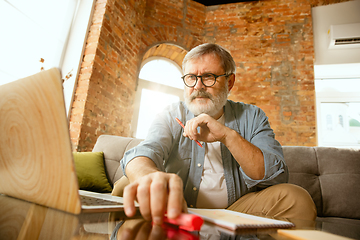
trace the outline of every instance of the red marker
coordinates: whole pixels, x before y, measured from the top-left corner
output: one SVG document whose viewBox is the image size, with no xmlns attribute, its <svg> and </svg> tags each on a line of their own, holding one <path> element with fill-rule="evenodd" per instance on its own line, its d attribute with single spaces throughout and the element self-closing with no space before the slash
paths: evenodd
<svg viewBox="0 0 360 240">
<path fill-rule="evenodd" d="M 193 214 L 181 213 L 180 216 L 175 219 L 170 219 L 165 216 L 164 218 L 164 222 L 169 223 L 174 225 L 178 225 L 179 229 L 185 230 L 188 231 L 198 231 L 200 230 L 202 225 L 203 225 L 204 220 L 199 216 Z"/>
<path fill-rule="evenodd" d="M 175 119 L 184 130 L 185 128 L 185 127 L 181 121 L 177 118 L 175 118 Z M 196 143 L 201 147 L 203 147 L 200 143 L 199 141 L 195 140 Z"/>
</svg>

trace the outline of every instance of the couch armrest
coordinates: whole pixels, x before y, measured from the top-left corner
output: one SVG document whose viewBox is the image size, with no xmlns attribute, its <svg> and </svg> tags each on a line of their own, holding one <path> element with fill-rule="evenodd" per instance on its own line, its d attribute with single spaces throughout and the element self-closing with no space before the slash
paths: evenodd
<svg viewBox="0 0 360 240">
<path fill-rule="evenodd" d="M 103 135 L 99 136 L 95 145 L 92 152 L 104 152 L 104 159 L 106 172 L 110 182 L 113 185 L 119 178 L 123 176 L 122 170 L 120 166 L 120 162 L 125 152 L 134 147 L 138 145 L 142 140 L 134 138 L 117 136 L 109 135 Z"/>
</svg>

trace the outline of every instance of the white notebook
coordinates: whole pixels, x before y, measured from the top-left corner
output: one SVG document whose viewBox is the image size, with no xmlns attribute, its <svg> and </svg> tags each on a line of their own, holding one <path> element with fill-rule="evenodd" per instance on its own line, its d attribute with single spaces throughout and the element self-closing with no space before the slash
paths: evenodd
<svg viewBox="0 0 360 240">
<path fill-rule="evenodd" d="M 290 222 L 261 217 L 243 213 L 233 211 L 224 209 L 202 209 L 188 208 L 189 213 L 195 214 L 201 216 L 204 220 L 217 225 L 233 230 L 239 229 L 254 228 L 290 228 L 296 226 Z"/>
</svg>

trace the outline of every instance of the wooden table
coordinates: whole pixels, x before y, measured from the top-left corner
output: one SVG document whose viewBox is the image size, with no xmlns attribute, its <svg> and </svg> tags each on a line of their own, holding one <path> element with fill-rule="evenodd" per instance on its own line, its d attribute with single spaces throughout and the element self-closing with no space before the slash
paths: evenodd
<svg viewBox="0 0 360 240">
<path fill-rule="evenodd" d="M 97 239 L 137 239 L 141 240 L 146 239 L 171 239 L 184 240 L 207 239 L 248 239 L 289 239 L 278 234 L 275 229 L 253 230 L 244 230 L 235 233 L 231 231 L 212 225 L 205 223 L 199 233 L 192 233 L 180 230 L 170 225 L 154 226 L 149 222 L 144 221 L 140 216 L 134 219 L 128 219 L 122 212 L 110 213 L 83 213 L 79 215 L 70 214 L 60 211 L 2 195 L 0 195 L 0 239 L 63 239 L 84 239 L 88 240 Z M 322 222 L 302 221 L 293 220 L 298 229 L 322 229 Z M 343 235 L 352 237 L 356 239 L 358 235 L 347 235 Z"/>
</svg>

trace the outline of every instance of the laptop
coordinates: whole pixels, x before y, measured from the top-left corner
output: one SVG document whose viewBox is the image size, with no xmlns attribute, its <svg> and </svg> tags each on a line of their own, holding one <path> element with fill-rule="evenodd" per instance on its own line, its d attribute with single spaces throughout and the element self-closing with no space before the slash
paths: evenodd
<svg viewBox="0 0 360 240">
<path fill-rule="evenodd" d="M 75 214 L 83 212 L 98 212 L 123 211 L 123 198 L 114 196 L 79 190 L 78 182 L 74 164 L 64 100 L 62 82 L 59 69 L 53 68 L 19 80 L 0 86 L 0 193 L 13 197 Z M 111 200 L 110 204 L 98 203 L 92 205 L 82 205 L 80 198 L 96 198 L 98 202 L 105 200 Z"/>
</svg>

